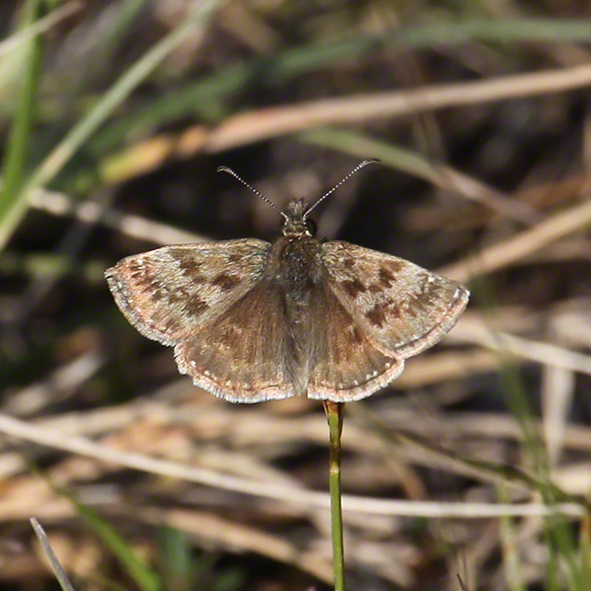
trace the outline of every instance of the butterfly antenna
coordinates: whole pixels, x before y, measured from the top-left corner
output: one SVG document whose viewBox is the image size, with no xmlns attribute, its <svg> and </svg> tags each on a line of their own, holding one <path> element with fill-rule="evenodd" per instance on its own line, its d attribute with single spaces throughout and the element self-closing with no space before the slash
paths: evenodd
<svg viewBox="0 0 591 591">
<path fill-rule="evenodd" d="M 355 174 L 367 165 L 375 163 L 380 163 L 380 160 L 376 159 L 369 159 L 363 161 L 359 164 L 331 189 L 314 203 L 304 214 L 304 220 L 308 216 L 311 211 L 316 207 L 324 200 L 338 189 L 342 185 L 347 181 Z"/>
<path fill-rule="evenodd" d="M 229 174 L 234 177 L 251 191 L 259 197 L 264 201 L 270 205 L 277 211 L 285 218 L 287 219 L 286 215 L 278 206 L 265 196 L 259 191 L 253 187 L 244 180 L 235 172 L 231 169 L 225 166 L 220 166 L 217 168 L 217 172 L 225 172 Z"/>
</svg>

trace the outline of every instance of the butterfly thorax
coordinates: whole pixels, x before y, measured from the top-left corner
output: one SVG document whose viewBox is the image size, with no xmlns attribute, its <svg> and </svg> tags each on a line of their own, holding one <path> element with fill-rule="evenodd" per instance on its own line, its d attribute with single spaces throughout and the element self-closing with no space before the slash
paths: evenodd
<svg viewBox="0 0 591 591">
<path fill-rule="evenodd" d="M 304 304 L 307 300 L 310 292 L 319 278 L 319 265 L 318 258 L 320 247 L 319 241 L 308 235 L 292 235 L 279 238 L 273 245 L 272 259 L 275 263 L 274 277 L 288 302 Z"/>
<path fill-rule="evenodd" d="M 271 260 L 275 262 L 274 276 L 286 300 L 287 306 L 301 307 L 306 305 L 310 291 L 316 282 L 318 274 L 318 257 L 320 245 L 310 231 L 305 216 L 308 206 L 304 199 L 292 199 L 288 204 L 284 216 L 285 220 L 282 230 L 283 236 L 274 243 Z"/>
</svg>

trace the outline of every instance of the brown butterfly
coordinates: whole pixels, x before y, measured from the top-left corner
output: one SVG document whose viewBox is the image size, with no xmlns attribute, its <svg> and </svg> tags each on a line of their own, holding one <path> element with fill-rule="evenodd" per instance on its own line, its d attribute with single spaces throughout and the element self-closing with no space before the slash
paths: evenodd
<svg viewBox="0 0 591 591">
<path fill-rule="evenodd" d="M 292 200 L 284 213 L 283 235 L 272 244 L 254 238 L 170 246 L 126 258 L 106 271 L 106 278 L 119 308 L 134 327 L 147 337 L 173 347 L 180 373 L 191 375 L 194 384 L 228 401 L 250 403 L 305 394 L 310 398 L 343 402 L 362 399 L 387 385 L 403 372 L 405 360 L 434 345 L 452 328 L 468 303 L 469 291 L 461 285 L 402 259 L 341 241 L 320 242 L 313 235 L 308 217 L 313 208 L 356 172 L 372 161 L 364 161 L 310 208 L 303 200 Z M 223 168 L 268 202 L 272 203 L 230 170 Z"/>
</svg>

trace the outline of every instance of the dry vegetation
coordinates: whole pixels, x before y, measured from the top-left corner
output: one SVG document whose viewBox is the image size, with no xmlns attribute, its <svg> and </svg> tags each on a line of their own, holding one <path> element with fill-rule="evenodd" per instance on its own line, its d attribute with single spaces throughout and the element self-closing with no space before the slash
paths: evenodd
<svg viewBox="0 0 591 591">
<path fill-rule="evenodd" d="M 101 274 L 121 257 L 169 243 L 255 236 L 270 240 L 278 233 L 279 215 L 231 178 L 214 172 L 219 164 L 230 166 L 282 207 L 294 195 L 314 200 L 364 158 L 379 157 L 384 165 L 365 169 L 322 205 L 318 214 L 319 234 L 395 254 L 469 284 L 473 292 L 472 304 L 452 333 L 436 349 L 409 361 L 405 374 L 387 390 L 347 408 L 344 435 L 345 540 L 351 591 L 459 589 L 488 590 L 591 589 L 587 495 L 591 482 L 590 142 L 591 12 L 588 2 L 320 0 L 237 0 L 212 2 L 183 0 L 24 1 L 0 3 L 0 131 L 3 140 L 0 220 L 0 589 L 57 589 L 27 519 L 37 516 L 76 589 L 319 591 L 332 587 L 327 487 L 327 428 L 321 405 L 303 398 L 241 407 L 216 399 L 177 374 L 172 351 L 140 336 L 121 318 Z M 35 20 L 44 32 L 35 41 L 25 35 Z M 548 516 L 559 504 L 564 517 Z"/>
</svg>

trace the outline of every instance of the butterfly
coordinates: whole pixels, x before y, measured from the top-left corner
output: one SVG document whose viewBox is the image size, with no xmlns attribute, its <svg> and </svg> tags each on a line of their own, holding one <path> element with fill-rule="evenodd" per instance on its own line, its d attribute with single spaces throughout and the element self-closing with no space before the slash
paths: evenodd
<svg viewBox="0 0 591 591">
<path fill-rule="evenodd" d="M 283 215 L 282 235 L 273 244 L 253 238 L 169 246 L 125 258 L 104 273 L 115 301 L 126 318 L 143 335 L 173 348 L 179 371 L 192 377 L 194 384 L 228 401 L 247 403 L 305 395 L 313 399 L 347 402 L 363 399 L 392 382 L 402 373 L 407 359 L 434 345 L 452 328 L 468 303 L 469 291 L 459 283 L 433 273 L 403 259 L 341 241 L 320 242 L 315 236 L 308 215 L 318 204 L 357 171 L 373 161 L 364 161 L 310 208 L 302 198 L 290 201 Z M 222 167 L 274 207 L 272 203 L 231 170 Z"/>
</svg>

